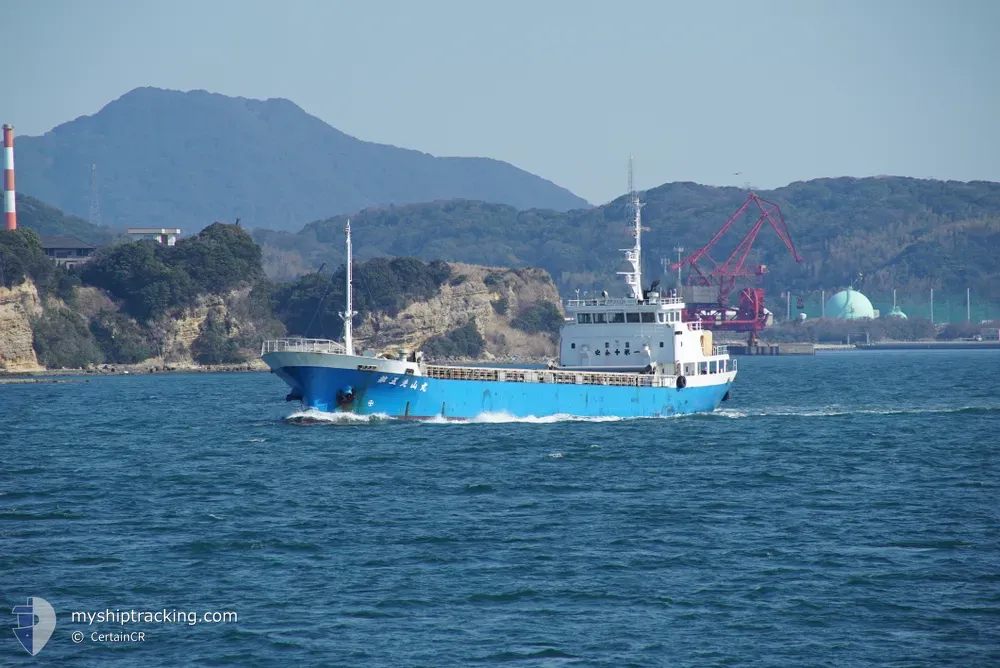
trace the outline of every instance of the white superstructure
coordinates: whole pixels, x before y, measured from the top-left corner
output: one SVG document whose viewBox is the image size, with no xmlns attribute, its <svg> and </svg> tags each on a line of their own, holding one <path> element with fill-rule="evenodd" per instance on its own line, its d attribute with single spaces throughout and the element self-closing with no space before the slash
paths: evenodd
<svg viewBox="0 0 1000 668">
<path fill-rule="evenodd" d="M 568 369 L 615 371 L 659 372 L 671 375 L 697 375 L 701 365 L 725 368 L 728 357 L 725 346 L 714 346 L 711 331 L 703 330 L 700 323 L 682 322 L 683 303 L 679 298 L 661 295 L 654 290 L 646 292 L 643 299 L 602 297 L 593 299 L 578 299 L 565 301 L 566 314 L 574 320 L 564 326 L 561 332 L 559 366 Z"/>
<path fill-rule="evenodd" d="M 700 322 L 688 323 L 682 321 L 683 301 L 672 293 L 666 295 L 657 288 L 659 281 L 655 281 L 649 290 L 643 290 L 641 268 L 642 203 L 634 187 L 631 158 L 629 164 L 630 208 L 633 212 L 632 231 L 635 241 L 633 248 L 621 249 L 631 270 L 620 272 L 632 292 L 631 297 L 608 297 L 606 292 L 599 298 L 567 300 L 563 305 L 570 320 L 562 329 L 560 339 L 559 366 L 567 369 L 651 372 L 681 376 L 691 376 L 701 373 L 716 373 L 721 369 L 728 369 L 728 355 L 724 346 L 714 346 L 711 331 L 703 330 Z"/>
</svg>

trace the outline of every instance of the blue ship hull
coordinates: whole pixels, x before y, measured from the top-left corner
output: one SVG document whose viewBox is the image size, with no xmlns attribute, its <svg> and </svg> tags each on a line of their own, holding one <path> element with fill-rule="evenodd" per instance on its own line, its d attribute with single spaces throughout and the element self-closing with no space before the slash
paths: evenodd
<svg viewBox="0 0 1000 668">
<path fill-rule="evenodd" d="M 484 414 L 500 413 L 522 418 L 567 414 L 575 416 L 655 417 L 711 411 L 717 408 L 730 389 L 731 380 L 709 385 L 683 388 L 639 387 L 437 379 L 419 376 L 316 366 L 285 366 L 274 370 L 292 389 L 291 396 L 300 398 L 305 407 L 328 412 L 338 411 L 359 414 L 384 414 L 391 417 L 421 419 L 471 419 Z"/>
</svg>

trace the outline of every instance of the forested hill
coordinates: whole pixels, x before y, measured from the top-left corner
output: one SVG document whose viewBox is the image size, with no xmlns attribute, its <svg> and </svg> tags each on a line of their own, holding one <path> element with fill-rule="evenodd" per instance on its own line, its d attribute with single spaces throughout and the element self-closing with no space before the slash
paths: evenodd
<svg viewBox="0 0 1000 668">
<path fill-rule="evenodd" d="M 99 245 L 109 241 L 116 235 L 112 230 L 96 226 L 78 217 L 70 215 L 33 197 L 17 193 L 16 200 L 18 227 L 34 230 L 41 237 L 74 237 L 89 244 Z"/>
<path fill-rule="evenodd" d="M 774 291 L 835 289 L 853 282 L 869 290 L 923 290 L 930 287 L 964 294 L 966 287 L 1000 300 L 1000 184 L 989 182 L 953 182 L 896 177 L 844 178 L 798 182 L 758 195 L 780 204 L 793 240 L 805 262 L 797 265 L 771 229 L 763 229 L 756 245 L 756 260 L 769 266 L 765 286 Z M 608 287 L 620 293 L 622 284 L 615 275 L 621 255 L 617 250 L 629 245 L 625 196 L 603 206 L 566 212 L 526 210 L 474 201 L 453 201 L 367 209 L 353 215 L 355 248 L 361 258 L 385 254 L 516 267 L 537 266 L 547 269 L 563 291 Z M 662 274 L 660 258 L 675 258 L 674 247 L 679 245 L 691 251 L 704 245 L 745 200 L 747 191 L 736 188 L 718 188 L 689 183 L 669 183 L 643 193 L 645 283 Z M 309 224 L 296 235 L 256 229 L 255 238 L 264 245 L 267 270 L 273 275 L 284 276 L 316 268 L 321 262 L 342 263 L 344 215 Z M 757 218 L 740 220 L 714 257 L 722 260 Z"/>
<path fill-rule="evenodd" d="M 92 165 L 96 165 L 97 195 L 104 225 L 115 226 L 180 227 L 190 235 L 213 221 L 242 219 L 244 225 L 294 230 L 317 218 L 373 205 L 464 198 L 509 204 L 520 208 L 541 207 L 561 210 L 588 206 L 587 202 L 553 183 L 501 161 L 483 158 L 437 157 L 417 151 L 363 141 L 342 133 L 285 99 L 251 100 L 198 91 L 183 92 L 139 87 L 107 105 L 97 113 L 70 121 L 39 137 L 17 137 L 18 188 L 75 215 L 88 215 L 92 194 Z"/>
</svg>

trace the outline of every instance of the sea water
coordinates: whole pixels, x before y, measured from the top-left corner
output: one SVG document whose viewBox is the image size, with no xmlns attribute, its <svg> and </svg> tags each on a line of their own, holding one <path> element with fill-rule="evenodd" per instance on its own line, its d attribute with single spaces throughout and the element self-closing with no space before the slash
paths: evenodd
<svg viewBox="0 0 1000 668">
<path fill-rule="evenodd" d="M 33 660 L 9 631 L 0 634 L 0 665 L 80 665 L 552 666 L 741 665 L 775 666 L 926 665 L 985 666 L 1000 663 L 1000 351 L 825 353 L 814 357 L 743 358 L 731 400 L 714 414 L 635 420 L 485 416 L 470 423 L 415 423 L 303 413 L 283 400 L 288 388 L 272 374 L 206 374 L 83 378 L 64 383 L 0 385 L 0 603 L 10 609 L 32 596 L 46 599 L 57 612 L 57 629 Z M 131 612 L 176 612 L 164 622 L 121 622 Z M 236 622 L 200 622 L 204 612 L 234 612 Z M 73 612 L 107 613 L 103 622 L 72 617 Z"/>
</svg>

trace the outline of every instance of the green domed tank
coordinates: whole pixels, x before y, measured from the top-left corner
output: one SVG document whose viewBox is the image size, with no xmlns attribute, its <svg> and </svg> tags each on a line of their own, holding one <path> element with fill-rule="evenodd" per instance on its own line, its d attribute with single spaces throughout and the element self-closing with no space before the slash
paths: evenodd
<svg viewBox="0 0 1000 668">
<path fill-rule="evenodd" d="M 863 293 L 848 289 L 834 294 L 827 302 L 825 307 L 826 317 L 831 318 L 854 320 L 852 319 L 876 318 L 876 313 L 869 299 Z"/>
<path fill-rule="evenodd" d="M 888 317 L 904 319 L 907 319 L 907 315 L 903 311 L 897 307 L 894 307 L 890 313 Z"/>
</svg>

